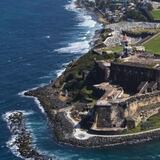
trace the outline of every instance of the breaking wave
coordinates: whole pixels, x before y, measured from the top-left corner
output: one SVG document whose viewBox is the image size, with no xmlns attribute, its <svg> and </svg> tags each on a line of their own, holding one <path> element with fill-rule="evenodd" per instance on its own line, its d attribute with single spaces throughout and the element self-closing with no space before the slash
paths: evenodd
<svg viewBox="0 0 160 160">
<path fill-rule="evenodd" d="M 17 146 L 16 141 L 16 140 L 18 136 L 18 134 L 12 134 L 10 139 L 6 142 L 6 146 L 10 149 L 13 154 L 18 157 L 24 159 L 21 155 L 20 152 L 18 152 L 19 147 Z M 11 126 L 11 120 L 10 122 L 9 118 L 13 113 L 19 112 L 22 112 L 24 116 L 27 116 L 35 113 L 33 111 L 29 111 L 27 112 L 23 110 L 14 110 L 16 111 L 11 111 L 7 112 L 4 114 L 2 116 L 3 119 L 7 124 L 8 129 L 10 130 L 12 129 Z"/>
<path fill-rule="evenodd" d="M 61 49 L 56 49 L 55 51 L 59 53 L 71 53 L 75 54 L 80 53 L 84 53 L 88 52 L 90 45 L 89 46 L 89 41 L 78 41 L 80 42 L 67 43 L 69 44 L 65 47 L 59 48 Z"/>
<path fill-rule="evenodd" d="M 77 0 L 71 0 L 66 6 L 65 4 L 65 9 L 69 11 L 76 12 L 76 20 L 78 21 L 78 25 L 76 27 L 78 30 L 83 29 L 86 31 L 82 33 L 79 30 L 76 40 L 75 37 L 65 46 L 54 50 L 55 52 L 62 53 L 79 54 L 83 54 L 88 52 L 90 48 L 90 43 L 94 35 L 96 30 L 102 27 L 100 26 L 102 25 L 98 24 L 95 20 L 94 21 L 91 15 L 89 15 L 87 11 L 83 9 L 77 8 L 75 4 L 75 1 Z"/>
<path fill-rule="evenodd" d="M 61 76 L 62 74 L 65 70 L 65 68 L 61 68 L 63 69 L 60 69 L 55 72 L 57 77 Z"/>
<path fill-rule="evenodd" d="M 42 87 L 46 85 L 47 84 L 41 84 L 40 86 L 32 88 L 32 89 L 25 90 L 21 92 L 18 93 L 19 96 L 24 97 L 31 98 L 35 100 L 33 101 L 37 104 L 38 108 L 42 111 L 41 112 L 45 114 L 44 108 L 43 107 L 37 97 L 31 96 L 26 96 L 25 93 L 29 91 L 39 89 L 37 88 Z"/>
<path fill-rule="evenodd" d="M 77 13 L 77 18 L 79 22 L 78 26 L 80 26 L 92 28 L 96 27 L 97 23 L 95 20 L 93 20 L 92 16 L 88 14 L 88 13 L 85 9 L 77 8 L 75 4 L 76 0 L 71 0 L 66 6 L 65 4 L 65 9 L 69 11 L 72 11 Z"/>
</svg>

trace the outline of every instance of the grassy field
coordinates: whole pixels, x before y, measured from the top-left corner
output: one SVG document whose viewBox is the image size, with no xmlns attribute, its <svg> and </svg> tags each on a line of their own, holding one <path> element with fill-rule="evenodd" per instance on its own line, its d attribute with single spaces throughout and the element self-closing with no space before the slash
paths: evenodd
<svg viewBox="0 0 160 160">
<path fill-rule="evenodd" d="M 154 19 L 156 20 L 160 20 L 160 9 L 156 9 L 158 10 L 154 10 L 151 12 Z"/>
<path fill-rule="evenodd" d="M 115 46 L 117 47 L 107 48 L 108 47 L 101 49 L 104 51 L 110 51 L 118 53 L 123 51 L 123 47 L 121 46 Z"/>
<path fill-rule="evenodd" d="M 136 128 L 124 131 L 123 134 L 133 133 L 142 132 L 140 131 L 145 131 L 153 129 L 160 128 L 160 113 L 159 113 L 155 115 L 150 117 L 147 121 L 139 124 Z"/>
<path fill-rule="evenodd" d="M 146 127 L 146 129 L 149 129 L 160 128 L 160 113 L 157 114 L 149 118 L 144 125 L 144 127 Z M 144 128 L 144 129 L 145 129 L 145 128 Z"/>
<path fill-rule="evenodd" d="M 160 32 L 158 35 L 152 38 L 148 41 L 145 43 L 144 44 L 144 45 L 146 49 L 146 51 L 150 52 L 154 54 L 159 54 L 160 56 Z"/>
<path fill-rule="evenodd" d="M 123 47 L 121 46 L 116 46 L 118 47 L 113 47 L 111 50 L 114 52 L 118 52 L 116 53 L 123 51 Z"/>
</svg>

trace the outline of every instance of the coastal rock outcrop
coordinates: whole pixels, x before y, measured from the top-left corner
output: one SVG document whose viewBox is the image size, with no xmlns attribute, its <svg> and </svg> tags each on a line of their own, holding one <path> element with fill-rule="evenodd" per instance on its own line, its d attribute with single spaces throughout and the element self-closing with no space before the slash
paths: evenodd
<svg viewBox="0 0 160 160">
<path fill-rule="evenodd" d="M 12 134 L 12 139 L 10 143 L 9 142 L 8 147 L 14 148 L 14 151 L 16 148 L 16 153 L 17 151 L 22 159 L 30 158 L 36 160 L 52 160 L 52 158 L 44 155 L 40 153 L 37 150 L 32 144 L 32 139 L 31 135 L 26 129 L 24 115 L 25 114 L 21 111 L 16 111 L 14 112 L 13 112 L 6 114 L 5 119 L 8 124 L 8 127 L 10 131 Z"/>
</svg>

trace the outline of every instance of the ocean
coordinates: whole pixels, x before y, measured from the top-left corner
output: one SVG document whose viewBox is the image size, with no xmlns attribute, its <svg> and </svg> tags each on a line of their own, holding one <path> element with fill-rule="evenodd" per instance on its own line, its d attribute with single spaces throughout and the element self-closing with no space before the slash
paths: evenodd
<svg viewBox="0 0 160 160">
<path fill-rule="evenodd" d="M 33 139 L 33 145 L 39 152 L 52 157 L 57 160 L 160 160 L 160 141 L 155 141 L 150 143 L 131 146 L 127 146 L 105 149 L 85 149 L 56 144 L 52 131 L 48 126 L 47 118 L 43 110 L 43 108 L 36 99 L 24 97 L 22 93 L 26 90 L 45 85 L 58 76 L 64 71 L 65 67 L 71 60 L 76 59 L 87 52 L 91 48 L 89 44 L 94 35 L 94 32 L 102 26 L 95 22 L 90 15 L 83 10 L 77 10 L 73 4 L 73 1 L 63 0 L 14 0 L 1 0 L 0 3 L 0 115 L 0 160 L 19 160 L 21 157 L 12 143 L 15 137 L 11 135 L 7 126 L 5 119 L 7 115 L 14 111 L 19 110 L 24 112 L 27 130 L 30 131 Z"/>
</svg>

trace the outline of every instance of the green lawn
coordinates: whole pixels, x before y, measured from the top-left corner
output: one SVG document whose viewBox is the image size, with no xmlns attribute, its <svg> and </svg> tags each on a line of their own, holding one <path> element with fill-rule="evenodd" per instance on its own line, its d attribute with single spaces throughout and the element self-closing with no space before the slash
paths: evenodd
<svg viewBox="0 0 160 160">
<path fill-rule="evenodd" d="M 123 47 L 121 46 L 115 46 L 117 47 L 113 47 L 111 50 L 114 52 L 118 52 L 116 53 L 123 51 Z"/>
<path fill-rule="evenodd" d="M 110 51 L 118 53 L 123 51 L 123 47 L 121 46 L 114 46 L 116 47 L 108 48 L 107 47 L 102 49 L 104 51 Z"/>
<path fill-rule="evenodd" d="M 152 38 L 151 39 L 151 40 L 145 43 L 144 44 L 144 45 L 146 49 L 146 51 L 150 52 L 154 54 L 159 54 L 160 56 L 160 35 L 159 33 L 156 37 Z"/>
<path fill-rule="evenodd" d="M 156 20 L 160 20 L 160 9 L 156 9 L 158 10 L 154 10 L 151 12 L 154 19 Z"/>
<path fill-rule="evenodd" d="M 160 128 L 160 113 L 157 114 L 152 116 L 148 119 L 148 120 L 144 122 L 139 124 L 136 128 L 128 130 L 126 130 L 122 133 L 124 134 L 135 133 L 143 131 L 152 130 L 153 129 Z"/>
<path fill-rule="evenodd" d="M 160 113 L 157 114 L 149 118 L 144 125 L 144 127 L 147 127 L 143 129 L 149 129 L 160 128 Z"/>
</svg>

